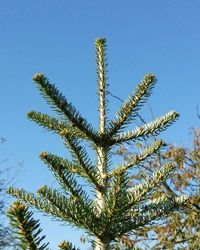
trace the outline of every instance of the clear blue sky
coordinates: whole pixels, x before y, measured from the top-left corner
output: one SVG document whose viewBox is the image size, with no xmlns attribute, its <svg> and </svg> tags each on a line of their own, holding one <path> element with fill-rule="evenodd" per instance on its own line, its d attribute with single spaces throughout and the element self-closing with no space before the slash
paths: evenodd
<svg viewBox="0 0 200 250">
<path fill-rule="evenodd" d="M 94 45 L 95 37 L 106 37 L 108 41 L 108 55 L 110 91 L 124 100 L 146 73 L 153 72 L 158 76 L 158 83 L 149 101 L 155 116 L 159 116 L 174 108 L 181 113 L 181 119 L 164 133 L 164 137 L 169 142 L 180 144 L 189 144 L 189 127 L 194 126 L 199 126 L 199 121 L 196 116 L 196 106 L 200 104 L 200 76 L 199 71 L 200 45 L 200 1 L 174 0 L 163 1 L 159 0 L 126 0 L 122 1 L 90 0 L 61 0 L 57 1 L 49 0 L 19 0 L 0 0 L 0 73 L 0 94 L 1 136 L 6 138 L 7 142 L 1 148 L 1 157 L 11 154 L 9 161 L 2 166 L 11 165 L 18 161 L 24 161 L 23 171 L 17 178 L 15 185 L 30 191 L 34 191 L 44 184 L 54 185 L 55 181 L 47 169 L 40 161 L 38 157 L 40 152 L 46 150 L 54 153 L 65 154 L 61 142 L 55 135 L 51 135 L 27 119 L 26 114 L 30 109 L 48 113 L 50 110 L 32 82 L 32 76 L 38 72 L 44 72 L 58 87 L 74 105 L 96 125 L 97 110 L 95 50 Z M 44 218 L 41 223 L 53 250 L 62 239 L 70 239 L 77 243 L 81 232 L 71 233 L 63 227 L 55 226 L 51 223 L 49 218 Z M 112 112 L 120 105 L 119 101 L 111 98 Z M 149 121 L 150 117 L 148 107 L 141 112 Z"/>
</svg>

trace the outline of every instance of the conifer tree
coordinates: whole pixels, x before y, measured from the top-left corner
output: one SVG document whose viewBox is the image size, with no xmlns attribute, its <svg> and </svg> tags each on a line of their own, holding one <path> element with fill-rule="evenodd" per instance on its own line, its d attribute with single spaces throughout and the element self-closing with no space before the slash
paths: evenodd
<svg viewBox="0 0 200 250">
<path fill-rule="evenodd" d="M 163 195 L 151 201 L 148 200 L 156 191 L 159 186 L 175 168 L 173 164 L 167 163 L 142 183 L 129 187 L 130 173 L 134 167 L 144 161 L 166 145 L 163 140 L 158 140 L 149 145 L 141 152 L 136 152 L 130 161 L 114 167 L 111 163 L 112 150 L 114 146 L 119 146 L 132 141 L 145 140 L 163 131 L 177 119 L 179 115 L 176 111 L 172 111 L 140 127 L 127 131 L 127 127 L 134 120 L 142 106 L 150 95 L 156 82 L 156 76 L 148 73 L 134 91 L 122 105 L 114 118 L 109 120 L 108 96 L 109 94 L 108 87 L 106 47 L 106 39 L 99 37 L 96 41 L 96 53 L 98 84 L 99 106 L 99 130 L 95 129 L 49 80 L 44 74 L 36 74 L 33 79 L 39 90 L 53 110 L 59 114 L 59 118 L 33 111 L 28 114 L 28 118 L 48 130 L 61 136 L 65 145 L 72 155 L 72 160 L 66 159 L 48 152 L 41 153 L 40 157 L 54 175 L 61 187 L 62 191 L 46 186 L 41 187 L 35 195 L 24 190 L 11 187 L 8 192 L 27 204 L 45 213 L 79 228 L 83 229 L 88 233 L 95 244 L 96 250 L 109 250 L 116 239 L 129 232 L 133 231 L 165 216 L 178 208 L 180 204 L 186 202 L 187 197 L 174 197 L 173 199 Z M 85 141 L 89 142 L 96 153 L 96 161 L 92 161 L 86 148 Z M 77 249 L 65 241 L 59 245 L 61 249 Z M 82 188 L 79 176 L 89 184 L 87 189 Z M 91 194 L 91 189 L 96 192 L 95 198 Z M 25 215 L 24 220 L 28 219 Z"/>
</svg>

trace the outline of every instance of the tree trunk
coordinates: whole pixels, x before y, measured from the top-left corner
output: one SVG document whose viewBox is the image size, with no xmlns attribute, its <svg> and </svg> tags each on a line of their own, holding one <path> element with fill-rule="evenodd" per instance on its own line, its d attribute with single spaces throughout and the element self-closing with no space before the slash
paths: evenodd
<svg viewBox="0 0 200 250">
<path fill-rule="evenodd" d="M 99 215 L 100 215 L 105 206 L 105 198 L 107 191 L 108 187 L 107 178 L 107 150 L 106 150 L 103 148 L 99 148 L 98 153 L 98 166 L 101 176 L 102 184 L 102 188 L 99 192 L 97 189 L 97 202 L 99 211 Z M 95 250 L 109 250 L 110 248 L 110 241 L 105 235 L 105 240 L 102 240 L 98 238 L 96 240 L 96 245 Z"/>
</svg>

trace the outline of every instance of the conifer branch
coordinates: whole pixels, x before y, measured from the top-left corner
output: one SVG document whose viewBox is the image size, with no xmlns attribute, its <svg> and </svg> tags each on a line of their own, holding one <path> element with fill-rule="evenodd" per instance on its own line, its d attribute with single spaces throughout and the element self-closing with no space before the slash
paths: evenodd
<svg viewBox="0 0 200 250">
<path fill-rule="evenodd" d="M 94 235 L 98 235 L 98 231 L 99 231 L 101 227 L 101 223 L 95 215 L 97 209 L 88 201 L 88 205 L 85 201 L 83 207 L 83 202 L 76 197 L 69 199 L 64 196 L 57 191 L 47 187 L 46 185 L 37 191 L 40 196 L 41 197 L 37 197 L 33 194 L 27 192 L 22 189 L 9 188 L 8 193 L 15 197 L 36 208 L 58 219 L 58 218 L 62 220 L 72 224 L 77 227 L 86 229 L 89 233 L 93 232 Z M 90 217 L 86 216 L 90 213 Z"/>
<path fill-rule="evenodd" d="M 114 176 L 112 184 L 112 188 L 110 188 L 107 199 L 107 202 L 106 213 L 108 213 L 108 216 L 114 217 L 114 214 L 116 210 L 116 208 L 122 207 L 124 203 L 125 205 L 127 201 L 126 200 L 127 190 L 129 179 L 127 175 L 128 174 L 122 173 L 119 175 Z"/>
<path fill-rule="evenodd" d="M 125 209 L 128 209 L 134 206 L 135 204 L 140 203 L 144 200 L 145 200 L 147 193 L 149 196 L 154 189 L 159 185 L 164 182 L 169 175 L 175 168 L 175 166 L 171 163 L 167 163 L 159 170 L 154 173 L 153 176 L 143 183 L 141 184 L 139 184 L 130 189 L 127 195 L 129 195 L 127 197 L 129 201 L 127 205 L 126 203 Z"/>
<path fill-rule="evenodd" d="M 82 169 L 87 177 L 87 180 L 92 184 L 98 189 L 101 189 L 100 176 L 98 169 L 94 167 L 90 160 L 90 159 L 84 147 L 80 145 L 80 143 L 77 138 L 73 137 L 75 136 L 70 136 L 67 134 L 65 135 L 66 145 L 69 149 L 74 159 L 74 162 L 81 166 Z"/>
<path fill-rule="evenodd" d="M 31 120 L 35 122 L 39 125 L 49 130 L 62 136 L 64 135 L 62 134 L 66 134 L 68 133 L 82 139 L 88 139 L 84 134 L 69 122 L 65 122 L 56 118 L 52 117 L 48 116 L 50 115 L 39 113 L 41 112 L 39 112 L 32 111 L 27 114 L 27 117 Z"/>
<path fill-rule="evenodd" d="M 97 134 L 90 123 L 84 118 L 81 115 L 72 104 L 67 101 L 63 94 L 59 92 L 55 85 L 50 83 L 47 77 L 43 74 L 36 74 L 33 78 L 34 81 L 37 85 L 41 93 L 54 110 L 58 112 L 59 114 L 64 115 L 65 115 L 68 120 L 72 123 L 72 125 L 77 127 L 80 131 L 84 133 L 87 138 L 92 141 L 95 142 L 97 141 Z"/>
<path fill-rule="evenodd" d="M 12 196 L 17 198 L 25 202 L 30 204 L 31 205 L 35 206 L 39 206 L 40 208 L 45 207 L 45 203 L 43 202 L 39 199 L 33 194 L 29 192 L 27 192 L 23 189 L 21 189 L 10 187 L 7 191 L 7 193 L 12 195 Z"/>
<path fill-rule="evenodd" d="M 156 189 L 157 186 L 164 181 L 165 181 L 170 172 L 176 167 L 171 164 L 166 164 L 161 170 L 156 172 L 153 177 L 148 179 L 145 183 L 139 184 L 132 188 L 127 192 L 127 188 L 124 189 L 124 193 L 122 193 L 121 199 L 118 204 L 115 203 L 116 207 L 112 211 L 113 213 L 111 217 L 109 217 L 109 223 L 107 227 L 106 233 L 109 234 L 112 239 L 123 235 L 128 227 L 129 229 L 127 232 L 138 228 L 139 227 L 146 225 L 153 220 L 158 219 L 166 212 L 167 213 L 172 209 L 174 210 L 178 201 L 181 205 L 187 199 L 184 197 L 180 198 L 180 196 L 177 200 L 169 199 L 166 197 L 153 200 L 150 205 L 146 205 L 146 201 L 153 195 L 152 191 Z M 109 192 L 113 193 L 113 198 L 115 202 L 115 198 L 121 198 L 116 193 L 114 189 Z M 172 202 L 171 207 L 168 211 L 166 205 Z M 163 203 L 166 210 L 161 211 L 163 207 Z M 121 176 L 115 176 L 115 178 L 121 178 Z M 145 201 L 144 205 L 141 204 Z M 168 203 L 165 204 L 166 200 Z M 155 215 L 155 210 L 157 212 Z M 114 208 L 113 206 L 110 207 Z"/>
<path fill-rule="evenodd" d="M 164 130 L 178 119 L 179 115 L 177 112 L 173 111 L 170 112 L 159 118 L 150 123 L 144 125 L 131 131 L 122 133 L 113 137 L 111 143 L 113 144 L 127 142 L 131 140 L 135 141 L 136 140 L 141 138 L 143 139 L 149 137 L 153 135 L 157 135 Z"/>
<path fill-rule="evenodd" d="M 76 180 L 73 175 L 67 169 L 63 168 L 63 165 L 59 164 L 56 160 L 56 159 L 49 158 L 47 152 L 45 152 L 40 155 L 40 158 L 47 164 L 51 171 L 53 173 L 65 192 L 69 191 L 73 196 L 79 197 L 79 199 L 86 200 L 88 199 L 88 197 L 80 185 L 78 185 Z"/>
<path fill-rule="evenodd" d="M 97 235 L 99 230 L 100 230 L 100 225 L 101 223 L 96 215 L 97 213 L 96 209 L 97 210 L 91 202 L 87 202 L 86 200 L 79 199 L 79 197 L 75 196 L 72 195 L 69 199 L 64 196 L 60 193 L 58 191 L 46 186 L 45 186 L 38 190 L 38 194 L 42 196 L 42 198 L 46 200 L 51 204 L 59 209 L 60 212 L 66 216 L 65 220 L 68 222 L 72 223 L 79 228 L 83 228 L 87 230 L 91 233 L 91 232 L 95 235 Z M 87 215 L 89 214 L 90 216 Z"/>
<path fill-rule="evenodd" d="M 122 235 L 127 232 L 127 228 L 129 228 L 128 232 L 129 231 L 135 230 L 142 226 L 147 225 L 153 221 L 158 220 L 166 216 L 171 212 L 178 209 L 187 201 L 188 197 L 184 196 L 180 196 L 173 199 L 165 197 L 158 199 L 155 204 L 155 202 L 152 202 L 152 204 L 147 205 L 144 210 L 137 213 L 133 212 L 132 215 L 130 212 L 127 216 L 125 220 L 121 221 L 119 221 L 117 226 L 116 227 L 117 232 L 119 236 Z"/>
<path fill-rule="evenodd" d="M 160 140 L 159 140 L 157 141 L 156 141 L 151 145 L 145 148 L 145 150 L 141 153 L 135 154 L 137 155 L 132 156 L 128 164 L 124 164 L 120 166 L 114 170 L 107 176 L 110 178 L 116 175 L 120 175 L 120 174 L 125 172 L 141 162 L 142 162 L 157 152 L 163 147 L 167 145 L 166 144 L 164 141 Z"/>
<path fill-rule="evenodd" d="M 28 211 L 28 206 L 25 205 L 20 202 L 21 201 L 17 201 L 13 203 L 13 204 L 9 209 L 7 213 L 8 217 L 10 218 L 11 224 L 15 229 L 15 233 L 20 241 L 21 242 L 17 245 L 23 250 L 28 250 L 26 249 L 35 250 L 48 250 L 47 246 L 48 246 L 49 243 L 45 244 L 44 242 L 41 246 L 41 243 L 45 237 L 46 236 L 40 236 L 42 229 L 40 229 L 40 227 L 39 220 L 36 220 L 32 218 L 33 212 Z"/>
<path fill-rule="evenodd" d="M 104 210 L 105 217 L 104 230 L 104 234 L 108 236 L 109 233 L 111 240 L 113 236 L 112 235 L 114 231 L 115 233 L 115 225 L 118 220 L 124 216 L 121 213 L 120 209 L 127 204 L 128 200 L 127 199 L 127 188 L 129 179 L 127 175 L 126 174 L 122 174 L 120 175 L 114 176 L 112 186 L 109 191 L 108 194 L 106 201 L 106 206 Z"/>
<path fill-rule="evenodd" d="M 87 174 L 84 173 L 86 172 L 82 170 L 82 168 L 78 162 L 75 163 L 66 159 L 63 159 L 63 158 L 56 155 L 52 154 L 48 152 L 44 152 L 40 154 L 40 158 L 46 163 L 50 165 L 57 166 L 57 168 L 62 169 L 59 171 L 67 171 L 69 172 L 77 175 L 87 179 Z"/>
<path fill-rule="evenodd" d="M 136 90 L 134 94 L 130 95 L 128 99 L 124 103 L 123 105 L 117 113 L 117 119 L 112 120 L 109 125 L 109 135 L 112 136 L 116 134 L 118 132 L 126 125 L 130 123 L 135 117 L 140 108 L 150 95 L 153 88 L 156 82 L 156 78 L 155 75 L 151 74 L 147 74 L 146 76 L 145 74 L 144 80 L 138 85 Z"/>
<path fill-rule="evenodd" d="M 33 194 L 22 189 L 19 189 L 11 187 L 6 191 L 14 197 L 24 202 L 30 206 L 32 206 L 38 209 L 39 210 L 44 212 L 56 218 L 59 218 L 66 221 L 74 223 L 70 220 L 72 219 L 66 215 L 68 214 L 63 214 L 61 210 L 57 207 L 52 204 L 50 204 L 39 197 L 37 197 Z"/>
<path fill-rule="evenodd" d="M 62 250 L 79 250 L 81 249 L 74 247 L 76 246 L 71 245 L 73 244 L 68 241 L 64 241 L 59 244 L 59 248 Z"/>
</svg>

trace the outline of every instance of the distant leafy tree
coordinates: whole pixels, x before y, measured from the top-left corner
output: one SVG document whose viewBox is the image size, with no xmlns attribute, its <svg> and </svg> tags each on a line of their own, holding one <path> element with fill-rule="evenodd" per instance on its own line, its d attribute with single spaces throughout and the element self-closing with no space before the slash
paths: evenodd
<svg viewBox="0 0 200 250">
<path fill-rule="evenodd" d="M 12 228 L 7 225 L 5 221 L 6 219 L 6 202 L 5 195 L 8 183 L 10 182 L 8 181 L 7 181 L 4 175 L 8 170 L 8 168 L 6 169 L 2 167 L 2 163 L 1 165 L 0 176 L 0 249 L 11 249 L 15 244 L 15 240 L 13 236 Z M 0 143 L 4 143 L 5 142 L 5 138 L 1 138 Z"/>
<path fill-rule="evenodd" d="M 6 225 L 5 222 L 6 215 L 5 214 L 5 200 L 3 197 L 2 200 L 0 202 L 0 249 L 7 249 L 5 248 L 13 246 L 14 240 L 12 236 L 12 232 L 11 228 Z M 2 189 L 0 192 L 2 193 Z"/>
<path fill-rule="evenodd" d="M 27 192 L 22 189 L 10 188 L 8 192 L 27 204 L 40 210 L 54 217 L 86 231 L 95 245 L 95 250 L 109 250 L 118 238 L 131 232 L 136 232 L 156 220 L 160 220 L 179 208 L 180 204 L 186 203 L 187 198 L 184 196 L 172 198 L 164 194 L 154 198 L 161 185 L 175 168 L 175 165 L 170 162 L 165 164 L 158 170 L 149 176 L 141 183 L 131 186 L 129 184 L 132 178 L 131 173 L 135 166 L 144 162 L 167 144 L 162 140 L 157 140 L 146 146 L 142 152 L 136 152 L 131 159 L 115 167 L 111 163 L 112 150 L 115 146 L 119 146 L 133 141 L 146 140 L 166 129 L 170 125 L 178 118 L 179 114 L 174 110 L 153 121 L 135 129 L 128 131 L 124 130 L 134 120 L 140 109 L 150 95 L 156 82 L 156 77 L 152 74 L 147 74 L 137 87 L 134 93 L 130 95 L 120 108 L 115 118 L 108 120 L 108 96 L 106 42 L 105 38 L 98 38 L 96 42 L 97 70 L 99 103 L 99 130 L 96 130 L 58 90 L 43 73 L 35 75 L 34 80 L 40 91 L 52 108 L 59 114 L 61 118 L 50 117 L 49 115 L 33 111 L 29 113 L 28 117 L 39 125 L 60 136 L 72 156 L 71 160 L 66 159 L 48 152 L 41 153 L 40 157 L 55 176 L 61 186 L 61 190 L 57 190 L 50 187 L 44 186 L 38 190 L 37 195 Z M 96 158 L 93 162 L 86 150 L 85 142 L 89 143 L 96 154 Z M 34 241 L 32 238 L 27 237 L 18 230 L 20 235 L 28 247 Z M 70 243 L 66 241 L 60 244 L 60 249 L 77 249 Z M 28 225 L 30 216 L 24 216 L 23 223 Z M 84 189 L 80 178 L 88 183 L 88 188 Z M 16 210 L 11 216 L 19 217 L 20 210 Z M 38 245 L 36 249 L 46 249 Z M 17 224 L 16 228 L 20 229 L 21 225 Z M 10 207 L 13 212 L 14 207 Z"/>
</svg>

